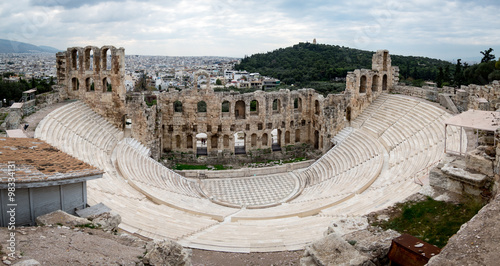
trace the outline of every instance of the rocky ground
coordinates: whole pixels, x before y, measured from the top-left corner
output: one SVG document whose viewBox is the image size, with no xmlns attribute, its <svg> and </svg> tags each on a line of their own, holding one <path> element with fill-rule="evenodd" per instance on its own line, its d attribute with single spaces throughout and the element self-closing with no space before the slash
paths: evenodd
<svg viewBox="0 0 500 266">
<path fill-rule="evenodd" d="M 8 261 L 7 241 L 11 232 L 6 228 L 0 228 L 0 243 L 2 243 L 2 261 L 13 264 L 30 259 L 34 259 L 44 265 L 140 265 L 145 254 L 147 242 L 127 235 L 115 234 L 98 229 L 82 228 L 72 228 L 64 226 L 35 226 L 33 227 L 22 227 L 16 228 L 16 259 Z M 192 255 L 191 262 L 195 265 L 299 265 L 299 261 L 304 251 L 264 253 L 231 253 L 200 250 L 194 249 Z"/>
</svg>

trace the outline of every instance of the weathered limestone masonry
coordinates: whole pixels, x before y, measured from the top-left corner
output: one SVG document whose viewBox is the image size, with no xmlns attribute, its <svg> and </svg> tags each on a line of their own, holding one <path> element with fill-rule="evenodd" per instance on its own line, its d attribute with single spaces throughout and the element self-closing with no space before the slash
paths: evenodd
<svg viewBox="0 0 500 266">
<path fill-rule="evenodd" d="M 100 48 L 93 46 L 88 46 L 84 47 L 68 47 L 66 52 L 61 52 L 57 53 L 57 76 L 59 85 L 65 85 L 67 89 L 68 97 L 81 99 L 86 103 L 95 111 L 107 119 L 116 126 L 122 128 L 125 112 L 125 99 L 126 89 L 124 85 L 125 71 L 125 57 L 124 48 L 116 48 L 113 46 L 104 46 Z"/>
<path fill-rule="evenodd" d="M 243 135 L 244 151 L 270 150 L 273 145 L 272 131 L 277 130 L 277 140 L 274 144 L 280 147 L 307 144 L 322 152 L 328 151 L 332 144 L 329 140 L 358 115 L 382 92 L 390 90 L 398 80 L 398 67 L 392 67 L 388 50 L 381 50 L 373 55 L 372 70 L 356 70 L 348 74 L 346 90 L 343 94 L 329 95 L 325 98 L 311 89 L 301 89 L 294 91 L 284 89 L 277 92 L 256 91 L 252 93 L 240 94 L 236 92 L 215 92 L 208 86 L 201 88 L 196 87 L 179 91 L 174 89 L 156 94 L 148 93 L 126 93 L 124 82 L 124 49 L 111 46 L 95 47 L 69 47 L 66 52 L 57 53 L 57 71 L 59 84 L 66 87 L 68 97 L 81 99 L 94 110 L 120 128 L 125 128 L 125 120 L 131 120 L 130 136 L 135 138 L 151 149 L 153 157 L 158 159 L 163 151 L 172 151 L 196 154 L 198 149 L 196 134 L 206 133 L 206 151 L 209 157 L 222 157 L 231 156 L 236 153 L 237 142 L 235 134 Z M 194 74 L 195 83 L 199 75 L 209 76 L 206 72 L 200 71 Z M 155 99 L 157 104 L 147 105 L 144 98 Z"/>
<path fill-rule="evenodd" d="M 346 118 L 349 122 L 354 119 L 368 106 L 377 98 L 380 93 L 389 91 L 399 80 L 399 68 L 396 66 L 391 66 L 391 59 L 388 50 L 379 50 L 373 55 L 372 62 L 372 70 L 364 69 L 358 69 L 352 72 L 349 72 L 346 78 L 346 88 L 345 93 L 348 93 L 349 104 L 346 110 Z"/>
</svg>

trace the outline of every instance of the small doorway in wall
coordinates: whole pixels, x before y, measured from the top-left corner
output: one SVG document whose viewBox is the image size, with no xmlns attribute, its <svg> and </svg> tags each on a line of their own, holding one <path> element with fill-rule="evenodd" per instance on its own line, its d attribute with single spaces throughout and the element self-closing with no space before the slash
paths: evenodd
<svg viewBox="0 0 500 266">
<path fill-rule="evenodd" d="M 208 155 L 207 148 L 207 134 L 205 133 L 198 133 L 196 136 L 196 140 L 197 156 L 206 156 Z"/>
<path fill-rule="evenodd" d="M 236 155 L 239 154 L 246 154 L 245 146 L 246 134 L 242 131 L 238 131 L 240 132 L 236 132 L 233 137 L 234 137 L 234 150 Z"/>
<path fill-rule="evenodd" d="M 272 151 L 281 151 L 281 130 L 279 129 L 273 129 L 271 132 L 272 147 Z"/>
</svg>

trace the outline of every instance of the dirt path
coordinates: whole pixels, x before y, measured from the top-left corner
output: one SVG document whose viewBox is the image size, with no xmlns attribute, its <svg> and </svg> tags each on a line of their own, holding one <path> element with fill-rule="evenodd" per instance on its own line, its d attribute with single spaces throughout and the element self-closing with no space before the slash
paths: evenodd
<svg viewBox="0 0 500 266">
<path fill-rule="evenodd" d="M 19 129 L 23 129 L 23 128 L 26 123 L 30 125 L 29 126 L 27 130 L 23 130 L 25 134 L 29 137 L 33 138 L 35 130 L 41 120 L 51 112 L 56 109 L 67 104 L 73 102 L 71 101 L 66 101 L 58 103 L 46 107 L 41 109 L 34 113 L 24 118 L 22 122 L 19 127 Z"/>
</svg>

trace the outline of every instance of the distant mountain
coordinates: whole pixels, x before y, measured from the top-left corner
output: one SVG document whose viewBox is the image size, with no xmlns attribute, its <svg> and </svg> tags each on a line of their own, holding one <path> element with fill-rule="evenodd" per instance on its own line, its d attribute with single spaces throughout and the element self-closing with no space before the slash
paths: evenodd
<svg viewBox="0 0 500 266">
<path fill-rule="evenodd" d="M 38 46 L 31 44 L 27 43 L 8 40 L 4 39 L 0 39 L 0 53 L 55 53 L 61 51 L 61 50 L 52 47 L 46 46 Z"/>
</svg>

